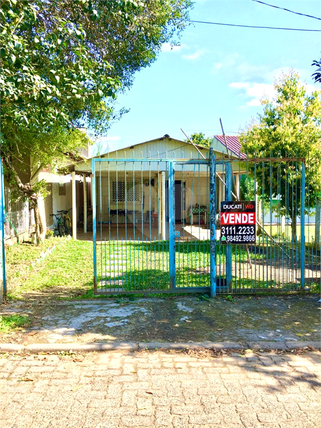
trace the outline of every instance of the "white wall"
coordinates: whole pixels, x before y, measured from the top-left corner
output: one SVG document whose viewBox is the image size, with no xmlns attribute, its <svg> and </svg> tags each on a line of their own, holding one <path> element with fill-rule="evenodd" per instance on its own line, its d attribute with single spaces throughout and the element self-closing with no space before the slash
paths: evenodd
<svg viewBox="0 0 321 428">
<path fill-rule="evenodd" d="M 71 182 L 66 182 L 68 183 L 64 183 L 65 189 L 65 195 L 61 195 L 59 194 L 59 190 L 60 184 L 58 183 L 52 183 L 52 199 L 53 213 L 56 214 L 58 210 L 69 210 L 71 207 Z M 52 220 L 51 225 L 54 224 Z"/>
</svg>

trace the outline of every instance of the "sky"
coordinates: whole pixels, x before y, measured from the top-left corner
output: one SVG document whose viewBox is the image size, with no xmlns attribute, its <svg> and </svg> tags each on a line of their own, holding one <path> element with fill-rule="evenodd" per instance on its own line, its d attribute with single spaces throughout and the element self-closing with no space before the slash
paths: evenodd
<svg viewBox="0 0 321 428">
<path fill-rule="evenodd" d="M 260 100 L 264 97 L 272 98 L 274 93 L 273 85 L 282 73 L 294 68 L 310 91 L 313 87 L 321 89 L 320 84 L 314 85 L 311 75 L 316 69 L 311 66 L 312 61 L 321 57 L 321 32 L 309 32 L 243 28 L 195 23 L 186 28 L 181 36 L 179 46 L 172 47 L 168 44 L 164 45 L 156 61 L 149 67 L 136 74 L 132 87 L 124 94 L 119 96 L 117 103 L 118 108 L 124 107 L 130 110 L 119 121 L 112 125 L 107 135 L 100 139 L 100 152 L 111 151 L 161 137 L 166 134 L 181 140 L 186 138 L 181 129 L 188 135 L 202 131 L 207 137 L 221 133 L 220 117 L 226 135 L 236 135 L 247 127 L 263 110 Z M 252 0 L 196 0 L 190 15 L 191 20 L 258 26 L 283 27 L 321 30 L 321 0 L 266 0 L 267 3 L 319 18 L 319 20 L 295 14 L 261 4 Z M 97 154 L 97 145 L 92 150 L 92 155 Z"/>
</svg>

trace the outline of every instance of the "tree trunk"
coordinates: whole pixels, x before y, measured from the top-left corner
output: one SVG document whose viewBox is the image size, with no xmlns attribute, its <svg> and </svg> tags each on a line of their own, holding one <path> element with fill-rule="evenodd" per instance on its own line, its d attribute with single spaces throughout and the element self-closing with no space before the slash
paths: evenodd
<svg viewBox="0 0 321 428">
<path fill-rule="evenodd" d="M 45 237 L 45 228 L 43 222 L 43 220 L 39 209 L 38 196 L 37 199 L 33 201 L 33 206 L 35 218 L 35 225 L 36 241 L 37 245 L 44 241 Z"/>
</svg>

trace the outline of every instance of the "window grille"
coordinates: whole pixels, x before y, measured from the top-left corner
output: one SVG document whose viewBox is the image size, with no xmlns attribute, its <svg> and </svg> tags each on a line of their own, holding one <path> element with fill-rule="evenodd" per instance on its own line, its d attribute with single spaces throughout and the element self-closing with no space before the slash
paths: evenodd
<svg viewBox="0 0 321 428">
<path fill-rule="evenodd" d="M 133 183 L 127 182 L 127 189 L 124 181 L 116 181 L 118 182 L 113 182 L 112 189 L 113 202 L 124 202 L 126 201 L 126 197 L 125 190 L 126 188 L 127 194 L 127 202 L 136 202 L 141 200 L 141 187 L 137 184 L 133 185 Z"/>
</svg>

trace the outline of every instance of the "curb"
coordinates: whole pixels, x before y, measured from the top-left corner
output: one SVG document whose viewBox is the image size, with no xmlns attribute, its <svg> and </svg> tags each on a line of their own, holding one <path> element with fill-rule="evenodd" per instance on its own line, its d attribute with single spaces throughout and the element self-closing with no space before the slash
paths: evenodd
<svg viewBox="0 0 321 428">
<path fill-rule="evenodd" d="M 228 342 L 219 342 L 221 343 L 209 342 L 177 343 L 163 342 L 136 343 L 132 342 L 110 343 L 98 343 L 90 344 L 68 343 L 48 344 L 44 343 L 27 345 L 7 344 L 0 344 L 0 353 L 21 353 L 25 352 L 30 353 L 53 352 L 93 352 L 120 351 L 125 350 L 129 351 L 148 350 L 170 350 L 197 349 L 234 350 L 244 350 L 248 349 L 257 350 L 293 350 L 303 348 L 311 348 L 311 350 L 321 350 L 321 342 L 288 342 L 250 342 L 246 343 Z"/>
</svg>

